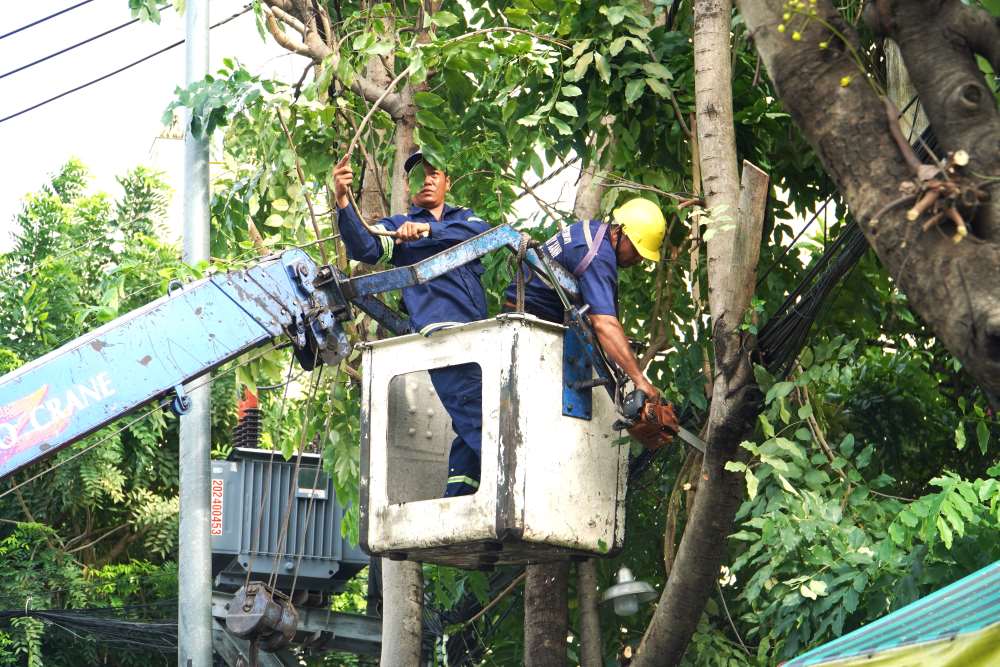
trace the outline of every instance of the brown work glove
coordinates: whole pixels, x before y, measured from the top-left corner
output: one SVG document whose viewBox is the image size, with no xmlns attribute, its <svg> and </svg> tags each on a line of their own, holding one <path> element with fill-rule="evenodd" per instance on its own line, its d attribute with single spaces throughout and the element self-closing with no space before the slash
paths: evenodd
<svg viewBox="0 0 1000 667">
<path fill-rule="evenodd" d="M 653 450 L 659 449 L 670 443 L 678 431 L 679 425 L 671 403 L 661 402 L 655 397 L 646 402 L 641 412 L 639 421 L 632 427 L 628 429 L 629 434 L 648 449 Z"/>
</svg>

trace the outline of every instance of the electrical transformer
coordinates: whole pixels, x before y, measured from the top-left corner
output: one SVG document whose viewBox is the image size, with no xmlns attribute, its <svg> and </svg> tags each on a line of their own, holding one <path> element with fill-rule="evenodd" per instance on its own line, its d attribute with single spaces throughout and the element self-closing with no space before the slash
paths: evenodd
<svg viewBox="0 0 1000 667">
<path fill-rule="evenodd" d="M 369 561 L 368 557 L 341 534 L 344 509 L 335 496 L 332 480 L 321 468 L 319 454 L 303 454 L 300 468 L 295 472 L 295 457 L 286 462 L 281 454 L 262 449 L 234 448 L 228 459 L 211 461 L 211 501 L 210 526 L 213 572 L 216 588 L 234 591 L 245 583 L 247 568 L 252 568 L 252 579 L 266 581 L 275 574 L 278 589 L 290 589 L 296 568 L 298 572 L 295 590 L 337 594 Z M 290 497 L 292 507 L 283 539 L 282 534 Z"/>
</svg>

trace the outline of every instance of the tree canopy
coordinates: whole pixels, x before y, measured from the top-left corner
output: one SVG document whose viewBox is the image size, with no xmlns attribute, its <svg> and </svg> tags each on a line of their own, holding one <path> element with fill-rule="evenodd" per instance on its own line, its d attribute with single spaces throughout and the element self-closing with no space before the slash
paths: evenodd
<svg viewBox="0 0 1000 667">
<path fill-rule="evenodd" d="M 717 358 L 709 315 L 706 243 L 733 228 L 735 211 L 704 206 L 695 121 L 694 11 L 687 3 L 631 0 L 611 4 L 533 0 L 448 6 L 433 2 L 360 3 L 269 0 L 254 3 L 260 35 L 310 59 L 301 81 L 270 81 L 232 61 L 207 79 L 179 92 L 174 106 L 190 110 L 192 132 L 222 137 L 212 194 L 212 266 L 182 267 L 171 250 L 151 238 L 153 221 L 162 214 L 162 187 L 153 174 L 139 169 L 122 180 L 126 195 L 118 203 L 85 192 L 82 166 L 71 162 L 44 191 L 26 198 L 18 247 L 0 260 L 7 367 L 26 361 L 155 295 L 136 291 L 170 279 L 251 262 L 260 251 L 300 246 L 317 257 L 320 243 L 343 270 L 354 270 L 338 240 L 329 169 L 352 148 L 364 215 L 374 217 L 398 210 L 408 195 L 399 162 L 416 145 L 453 176 L 452 198 L 492 223 L 509 222 L 541 240 L 572 217 L 558 202 L 539 201 L 540 216 L 519 220 L 513 204 L 558 170 L 594 177 L 603 214 L 629 195 L 651 198 L 668 214 L 670 228 L 658 266 L 621 273 L 621 317 L 653 379 L 696 431 L 706 420 Z M 1000 429 L 986 394 L 918 314 L 882 261 L 869 251 L 829 294 L 788 376 L 772 376 L 760 362 L 753 366 L 760 412 L 725 471 L 738 478 L 741 495 L 714 592 L 692 605 L 700 612 L 682 664 L 770 665 L 853 629 L 1000 557 L 1000 465 L 995 448 Z M 65 588 L 60 577 L 89 582 L 115 567 L 170 574 L 176 512 L 176 454 L 173 419 L 153 416 L 23 488 L 23 498 L 3 496 L 6 539 L 46 555 L 36 590 Z M 751 340 L 839 235 L 856 223 L 840 180 L 796 124 L 803 102 L 822 107 L 844 97 L 840 81 L 805 100 L 790 100 L 775 86 L 754 49 L 761 36 L 738 11 L 731 15 L 732 100 L 737 155 L 766 170 L 771 180 L 754 295 L 739 330 Z M 316 380 L 315 410 L 290 409 L 281 388 L 290 376 L 288 354 L 272 351 L 217 380 L 217 449 L 225 449 L 237 385 L 260 386 L 266 443 L 291 455 L 300 442 L 319 448 L 345 502 L 358 498 L 358 359 L 354 356 Z M 619 556 L 597 561 L 598 583 L 607 587 L 622 564 L 661 591 L 675 570 L 677 550 L 700 485 L 701 459 L 679 446 L 644 461 L 629 485 L 626 547 Z M 436 648 L 438 664 L 523 664 L 523 613 L 517 586 L 479 617 L 459 611 L 472 598 L 481 606 L 498 597 L 512 578 L 424 565 L 425 603 L 450 639 Z M 861 22 L 861 7 L 850 3 L 832 11 L 848 29 L 856 78 L 842 86 L 887 86 L 883 39 Z M 601 650 L 605 663 L 632 657 L 655 612 L 652 605 L 627 618 L 601 608 Z M 56 631 L 25 623 L 5 631 L 3 650 L 64 660 L 44 638 Z M 498 255 L 484 262 L 492 315 L 512 272 L 508 259 Z M 569 658 L 578 660 L 581 649 L 577 584 L 571 580 Z M 800 50 L 823 39 L 788 19 L 782 38 Z M 356 341 L 383 334 L 361 315 L 350 326 Z M 0 568 L 23 569 L 13 547 L 0 542 Z M 98 604 L 110 599 L 83 593 L 72 600 L 52 598 L 50 605 Z M 997 94 L 993 64 L 979 57 L 984 79 Z M 55 463 L 105 436 L 100 433 L 54 459 Z M 311 657 L 311 664 L 342 664 L 343 656 Z M 135 602 L 137 591 L 124 587 L 113 600 Z M 814 3 L 800 3 L 787 12 L 803 18 Z M 141 0 L 133 8 L 153 16 L 154 4 Z M 978 3 L 996 18 L 1000 7 Z M 73 550 L 115 529 L 95 545 Z"/>
</svg>

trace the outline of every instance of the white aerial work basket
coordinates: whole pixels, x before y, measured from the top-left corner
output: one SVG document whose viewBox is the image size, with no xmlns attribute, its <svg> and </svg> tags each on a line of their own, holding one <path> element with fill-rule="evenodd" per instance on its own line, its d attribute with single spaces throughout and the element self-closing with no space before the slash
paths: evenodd
<svg viewBox="0 0 1000 667">
<path fill-rule="evenodd" d="M 366 553 L 467 568 L 486 568 L 499 564 L 522 564 L 614 554 L 623 544 L 628 447 L 619 445 L 611 426 L 616 416 L 612 401 L 603 387 L 576 389 L 573 383 L 593 378 L 592 368 L 567 328 L 521 314 L 510 314 L 442 330 L 429 337 L 410 335 L 364 344 L 361 438 L 360 543 Z M 430 382 L 428 370 L 471 362 L 480 364 L 483 382 L 482 460 L 480 486 L 475 494 L 444 499 L 450 445 L 455 436 L 448 416 Z"/>
</svg>

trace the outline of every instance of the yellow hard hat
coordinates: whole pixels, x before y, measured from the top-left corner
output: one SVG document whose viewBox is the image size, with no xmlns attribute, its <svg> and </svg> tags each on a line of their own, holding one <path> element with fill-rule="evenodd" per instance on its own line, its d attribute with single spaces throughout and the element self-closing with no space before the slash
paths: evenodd
<svg viewBox="0 0 1000 667">
<path fill-rule="evenodd" d="M 648 200 L 640 198 L 633 198 L 612 211 L 614 222 L 622 226 L 622 230 L 642 257 L 651 261 L 659 261 L 661 256 L 660 249 L 665 233 L 666 223 L 664 216 L 656 204 Z"/>
</svg>

